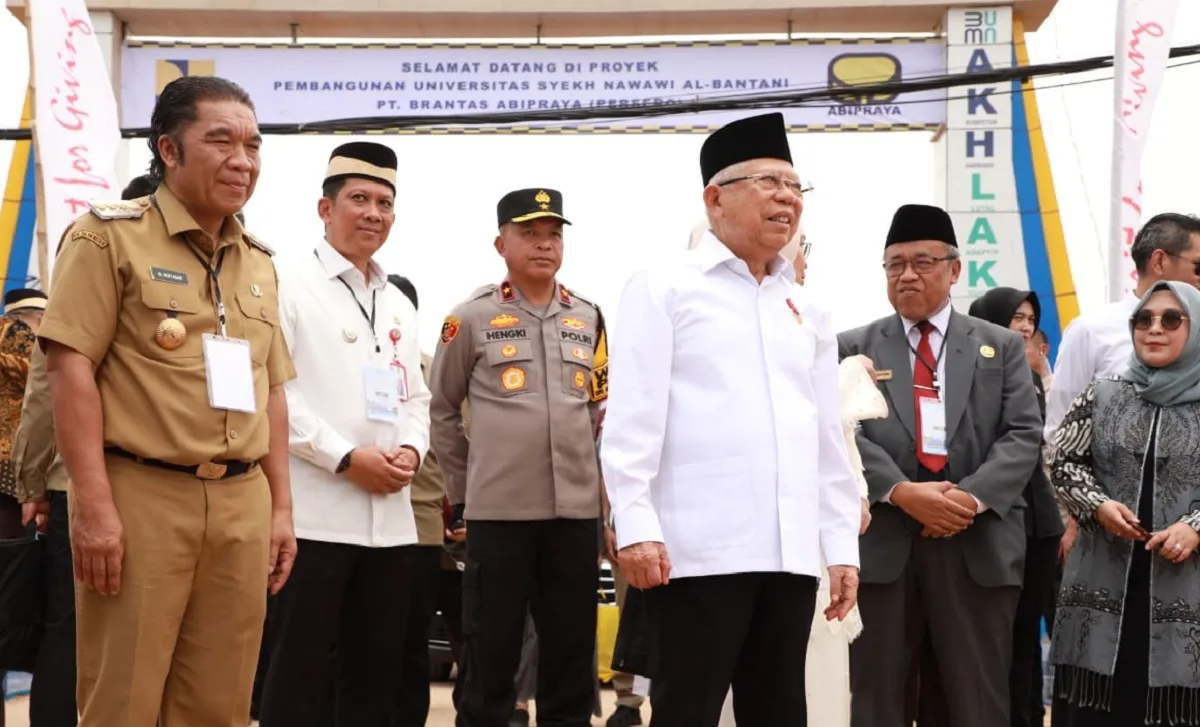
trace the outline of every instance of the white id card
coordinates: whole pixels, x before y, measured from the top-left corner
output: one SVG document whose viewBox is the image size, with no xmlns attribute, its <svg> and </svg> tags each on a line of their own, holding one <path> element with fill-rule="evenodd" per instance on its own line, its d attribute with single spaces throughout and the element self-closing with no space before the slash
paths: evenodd
<svg viewBox="0 0 1200 727">
<path fill-rule="evenodd" d="M 210 406 L 216 409 L 255 413 L 256 405 L 250 343 L 243 339 L 229 338 L 207 333 L 203 335 L 203 349 Z"/>
<path fill-rule="evenodd" d="M 397 361 L 393 361 L 391 365 L 392 370 L 396 373 L 397 379 L 397 391 L 400 402 L 407 402 L 410 400 L 409 383 L 406 367 L 401 363 Z"/>
<path fill-rule="evenodd" d="M 368 365 L 363 368 L 363 376 L 366 411 L 368 419 L 379 422 L 394 422 L 398 419 L 399 407 L 398 389 L 399 385 L 399 376 L 394 368 L 382 368 Z"/>
<path fill-rule="evenodd" d="M 939 456 L 948 456 L 947 446 L 945 407 L 943 401 L 930 397 L 920 397 L 921 449 L 925 454 Z"/>
</svg>

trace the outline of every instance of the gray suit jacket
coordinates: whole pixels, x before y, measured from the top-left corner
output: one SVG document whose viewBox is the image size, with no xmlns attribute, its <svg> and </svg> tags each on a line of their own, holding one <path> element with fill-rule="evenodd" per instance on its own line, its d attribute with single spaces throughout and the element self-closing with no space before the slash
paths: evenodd
<svg viewBox="0 0 1200 727">
<path fill-rule="evenodd" d="M 950 318 L 945 350 L 946 424 L 949 440 L 947 478 L 988 506 L 963 533 L 945 540 L 947 547 L 962 548 L 968 572 L 975 582 L 986 587 L 1022 585 L 1025 545 L 1024 502 L 1022 494 L 1039 457 L 1041 418 L 1020 335 L 1004 328 L 953 312 Z M 921 525 L 898 508 L 880 500 L 899 482 L 917 480 L 916 433 L 910 351 L 899 316 L 893 315 L 839 335 L 839 358 L 863 353 L 874 361 L 877 371 L 892 370 L 892 380 L 879 383 L 891 411 L 888 418 L 864 421 L 857 440 L 865 467 L 873 518 L 867 533 L 860 539 L 861 579 L 864 583 L 891 583 L 900 577 L 910 555 L 912 539 L 920 537 Z M 982 355 L 985 345 L 995 352 L 991 358 Z"/>
</svg>

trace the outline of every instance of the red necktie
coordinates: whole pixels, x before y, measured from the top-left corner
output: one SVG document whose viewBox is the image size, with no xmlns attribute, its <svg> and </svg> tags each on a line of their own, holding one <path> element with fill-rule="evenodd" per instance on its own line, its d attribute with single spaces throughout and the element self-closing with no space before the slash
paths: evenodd
<svg viewBox="0 0 1200 727">
<path fill-rule="evenodd" d="M 913 371 L 915 418 L 917 433 L 917 455 L 919 463 L 932 473 L 940 473 L 946 467 L 946 456 L 926 453 L 922 450 L 921 423 L 921 399 L 938 399 L 938 391 L 934 384 L 934 371 L 929 366 L 936 368 L 937 363 L 932 350 L 929 337 L 934 328 L 928 321 L 922 321 L 916 325 L 921 334 Z"/>
</svg>

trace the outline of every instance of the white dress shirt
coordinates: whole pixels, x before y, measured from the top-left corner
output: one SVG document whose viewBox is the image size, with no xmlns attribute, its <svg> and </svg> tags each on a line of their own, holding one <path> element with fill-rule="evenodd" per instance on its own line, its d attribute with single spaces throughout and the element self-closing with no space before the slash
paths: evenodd
<svg viewBox="0 0 1200 727">
<path fill-rule="evenodd" d="M 355 447 L 377 446 L 389 452 L 407 444 L 423 459 L 428 448 L 430 394 L 422 376 L 416 310 L 404 294 L 388 282 L 382 269 L 372 260 L 369 280 L 324 239 L 315 246 L 315 253 L 279 263 L 279 288 L 282 327 L 298 376 L 285 386 L 289 411 L 293 514 L 297 538 L 375 547 L 391 547 L 418 542 L 409 488 L 390 495 L 370 494 L 334 471 L 345 455 Z M 397 420 L 390 423 L 367 419 L 365 368 L 388 368 L 396 361 L 402 384 L 406 378 L 408 398 L 400 402 Z M 375 310 L 374 332 L 366 318 Z"/>
<path fill-rule="evenodd" d="M 1077 396 L 1096 378 L 1124 373 L 1128 368 L 1133 349 L 1129 320 L 1140 299 L 1131 295 L 1120 301 L 1110 303 L 1079 316 L 1069 324 L 1063 334 L 1054 368 L 1054 382 L 1047 394 L 1044 441 L 1052 446 L 1054 434 Z"/>
<path fill-rule="evenodd" d="M 610 349 L 610 389 L 600 456 L 620 547 L 647 541 L 665 543 L 674 578 L 749 572 L 778 572 L 822 576 L 821 555 L 831 565 L 858 566 L 859 496 L 843 439 L 839 407 L 837 346 L 829 312 L 815 305 L 795 282 L 791 266 L 779 256 L 762 283 L 709 231 L 697 248 L 662 266 L 635 274 L 623 292 Z"/>
</svg>

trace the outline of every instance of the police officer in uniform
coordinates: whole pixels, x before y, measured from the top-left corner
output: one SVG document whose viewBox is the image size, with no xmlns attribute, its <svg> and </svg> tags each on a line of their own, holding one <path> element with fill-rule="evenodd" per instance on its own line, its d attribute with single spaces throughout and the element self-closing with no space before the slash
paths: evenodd
<svg viewBox="0 0 1200 727">
<path fill-rule="evenodd" d="M 458 727 L 506 727 L 515 701 L 514 677 L 520 658 L 527 609 L 531 609 L 539 637 L 538 722 L 544 725 L 589 726 L 593 707 L 600 479 L 593 434 L 601 402 L 607 397 L 607 352 L 603 318 L 598 308 L 557 282 L 563 244 L 562 195 L 555 190 L 534 188 L 511 192 L 499 201 L 496 249 L 506 262 L 508 279 L 479 289 L 445 319 L 431 374 L 431 430 L 456 522 L 467 521 L 467 558 L 463 579 L 463 616 L 465 680 L 458 717 Z M 461 404 L 469 401 L 471 421 L 463 427 Z"/>
<path fill-rule="evenodd" d="M 295 552 L 288 471 L 288 418 L 283 384 L 296 375 L 280 331 L 276 279 L 270 248 L 248 235 L 234 216 L 246 203 L 258 177 L 261 139 L 250 99 L 239 86 L 218 77 L 184 77 L 165 86 L 151 118 L 152 175 L 164 180 L 151 198 L 94 204 L 64 234 L 40 339 L 46 351 L 59 449 L 70 478 L 71 539 L 77 584 L 78 694 L 82 727 L 245 727 L 265 608 L 264 590 L 278 591 L 287 579 Z"/>
</svg>

